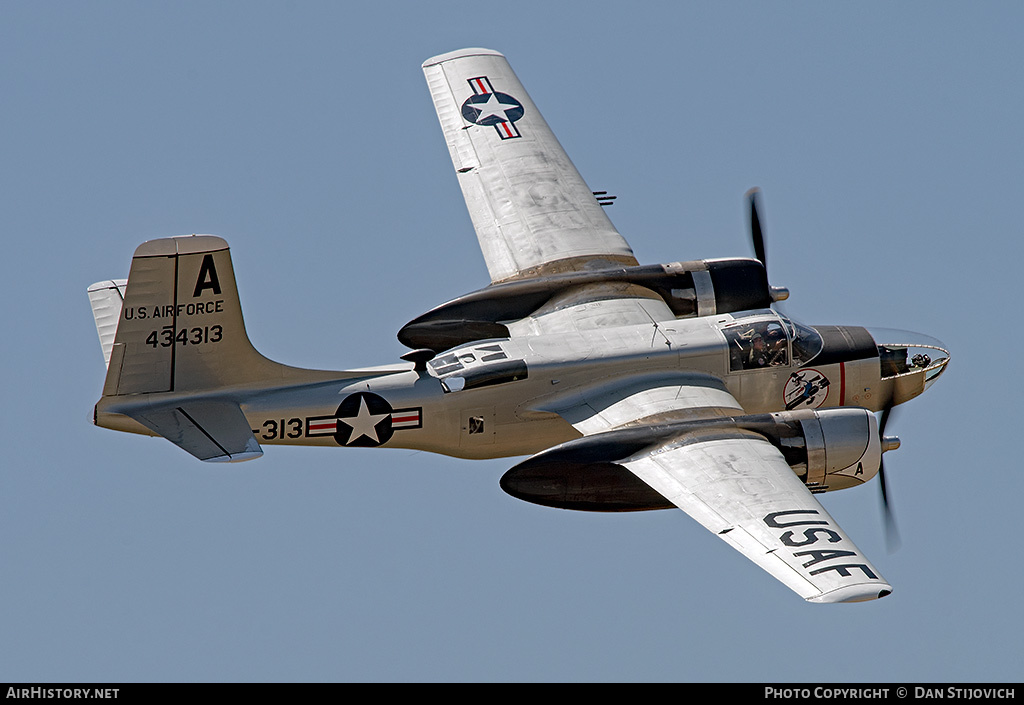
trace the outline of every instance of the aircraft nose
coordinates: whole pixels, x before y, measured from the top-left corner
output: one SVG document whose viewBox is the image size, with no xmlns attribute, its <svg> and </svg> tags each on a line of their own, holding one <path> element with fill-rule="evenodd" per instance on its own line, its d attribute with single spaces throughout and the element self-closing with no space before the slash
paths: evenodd
<svg viewBox="0 0 1024 705">
<path fill-rule="evenodd" d="M 945 344 L 934 338 L 923 334 L 894 329 L 878 328 L 867 328 L 874 339 L 880 356 L 882 379 L 891 378 L 920 371 L 924 371 L 924 389 L 932 385 L 945 370 L 951 356 Z"/>
</svg>

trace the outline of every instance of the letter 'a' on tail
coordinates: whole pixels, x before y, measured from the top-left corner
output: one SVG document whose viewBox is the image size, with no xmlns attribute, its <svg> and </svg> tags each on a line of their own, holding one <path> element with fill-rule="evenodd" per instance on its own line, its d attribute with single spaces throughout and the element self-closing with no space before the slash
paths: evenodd
<svg viewBox="0 0 1024 705">
<path fill-rule="evenodd" d="M 228 246 L 220 237 L 204 235 L 151 240 L 135 250 L 128 279 L 99 282 L 88 289 L 107 366 L 103 395 L 94 412 L 95 424 L 111 428 L 163 436 L 201 460 L 234 461 L 258 457 L 263 453 L 240 406 L 245 396 L 238 390 L 286 384 L 299 384 L 322 380 L 328 373 L 293 368 L 266 359 L 253 348 L 246 334 Z"/>
</svg>

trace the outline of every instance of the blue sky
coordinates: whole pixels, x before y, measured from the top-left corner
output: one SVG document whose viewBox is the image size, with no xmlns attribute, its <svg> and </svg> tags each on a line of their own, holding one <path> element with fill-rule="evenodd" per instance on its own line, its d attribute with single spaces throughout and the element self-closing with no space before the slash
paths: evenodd
<svg viewBox="0 0 1024 705">
<path fill-rule="evenodd" d="M 1022 619 L 1019 503 L 1024 487 L 1017 447 L 1022 327 L 1013 317 L 1021 248 L 1019 193 L 1024 177 L 1019 3 L 502 3 L 43 3 L 5 2 L 0 35 L 0 214 L 5 250 L 3 462 L 0 480 L 0 681 L 670 680 L 675 681 L 1019 681 Z M 487 276 L 420 70 L 423 59 L 469 45 L 502 50 L 591 187 L 619 195 L 609 214 L 643 263 L 750 254 L 742 198 L 748 187 L 763 187 L 771 279 L 793 291 L 787 311 L 807 323 L 857 324 L 919 331 L 948 342 L 954 358 L 942 381 L 891 421 L 904 446 L 886 459 L 903 548 L 887 553 L 876 485 L 824 496 L 825 505 L 896 589 L 892 596 L 870 605 L 808 605 L 678 511 L 604 516 L 560 511 L 516 502 L 497 486 L 513 459 L 474 462 L 405 451 L 271 447 L 259 461 L 219 468 L 197 462 L 163 440 L 112 433 L 89 424 L 102 385 L 103 363 L 85 292 L 94 280 L 126 276 L 132 250 L 145 239 L 196 232 L 221 235 L 231 244 L 249 335 L 261 353 L 288 364 L 335 369 L 390 363 L 405 351 L 394 335 L 404 323 L 436 304 L 486 284 Z"/>
</svg>

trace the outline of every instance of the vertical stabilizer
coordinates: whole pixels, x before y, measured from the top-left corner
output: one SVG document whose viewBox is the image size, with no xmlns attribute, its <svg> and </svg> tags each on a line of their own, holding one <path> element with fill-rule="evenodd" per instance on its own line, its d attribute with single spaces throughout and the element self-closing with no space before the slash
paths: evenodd
<svg viewBox="0 0 1024 705">
<path fill-rule="evenodd" d="M 269 361 L 252 347 L 245 330 L 228 244 L 219 237 L 201 235 L 153 240 L 139 246 L 134 255 L 108 360 L 108 371 L 104 391 L 105 396 L 171 392 L 210 391 L 239 384 L 280 380 L 301 371 Z"/>
<path fill-rule="evenodd" d="M 108 368 L 102 396 L 94 408 L 94 423 L 105 428 L 161 436 L 203 461 L 238 461 L 260 457 L 262 451 L 246 413 L 246 405 L 263 391 L 383 374 L 405 370 L 327 371 L 300 369 L 270 361 L 255 350 L 246 335 L 228 244 L 219 237 L 204 235 L 151 240 L 136 248 L 128 279 L 99 282 L 88 289 Z"/>
</svg>

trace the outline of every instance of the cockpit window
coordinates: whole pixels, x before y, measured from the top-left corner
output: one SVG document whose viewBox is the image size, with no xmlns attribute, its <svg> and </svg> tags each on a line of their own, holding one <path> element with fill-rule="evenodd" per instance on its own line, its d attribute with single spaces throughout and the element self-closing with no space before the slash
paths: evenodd
<svg viewBox="0 0 1024 705">
<path fill-rule="evenodd" d="M 789 330 L 792 341 L 792 355 L 794 364 L 804 366 L 820 353 L 823 347 L 822 337 L 812 328 L 787 318 L 782 318 Z"/>
<path fill-rule="evenodd" d="M 745 322 L 729 327 L 723 331 L 729 344 L 730 356 L 730 367 L 731 371 L 757 369 L 787 365 L 789 361 L 788 341 L 785 328 L 779 320 L 763 320 L 761 321 Z"/>
</svg>

